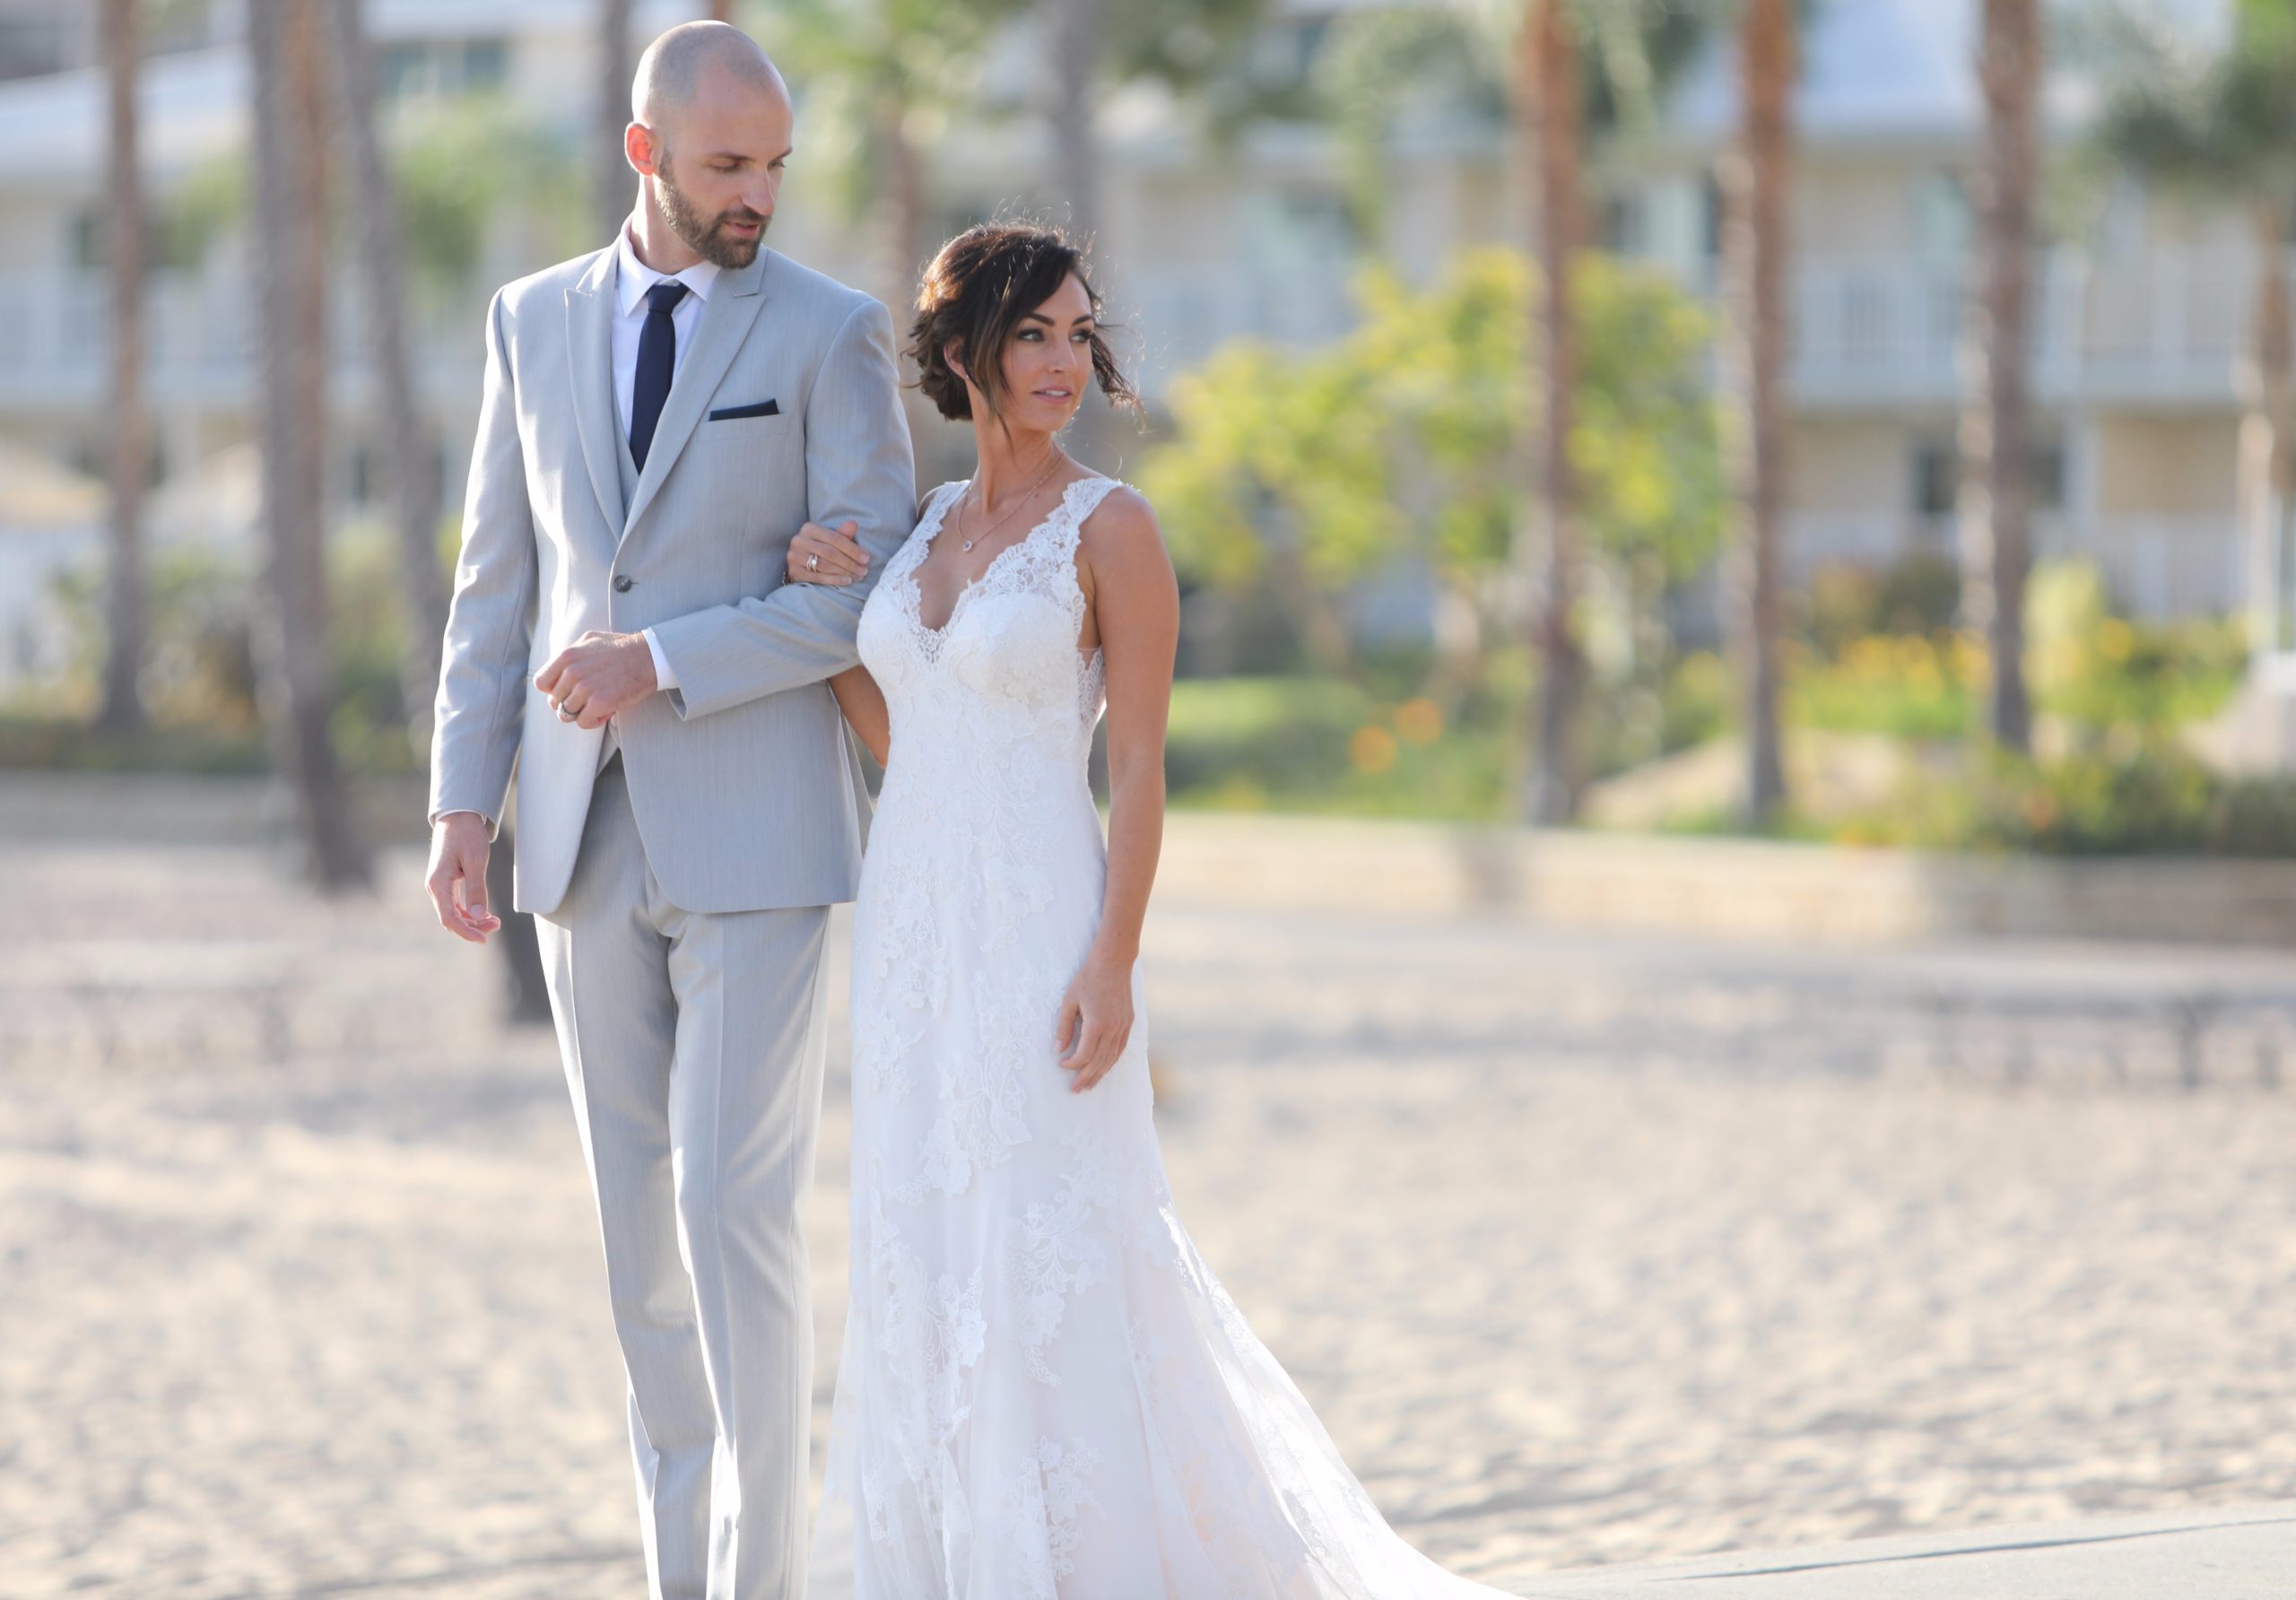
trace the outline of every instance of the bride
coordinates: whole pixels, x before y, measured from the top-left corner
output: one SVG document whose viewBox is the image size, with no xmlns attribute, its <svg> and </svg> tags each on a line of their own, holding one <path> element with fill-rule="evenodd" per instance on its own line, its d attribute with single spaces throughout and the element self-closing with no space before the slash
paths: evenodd
<svg viewBox="0 0 2296 1600">
<path fill-rule="evenodd" d="M 1151 508 L 1132 489 L 1079 467 L 1057 442 L 1092 379 L 1118 403 L 1137 404 L 1102 338 L 1079 253 L 1053 230 L 1000 223 L 972 228 L 940 250 L 922 284 L 909 353 L 941 414 L 973 423 L 976 475 L 935 491 L 873 590 L 858 626 L 859 666 L 832 683 L 846 716 L 885 770 L 854 918 L 850 1299 L 809 1595 L 815 1600 L 1205 1599 L 1414 1600 L 1496 1595 L 1444 1572 L 1389 1530 L 1299 1393 L 1196 1253 L 1172 1207 L 1153 1129 L 1137 956 L 1164 812 L 1163 743 L 1178 622 L 1177 583 Z M 852 539 L 809 526 L 790 550 L 792 580 L 846 584 L 865 575 L 868 557 Z M 1092 730 L 1106 709 L 1110 801 L 1106 844 L 1086 774 Z"/>
</svg>

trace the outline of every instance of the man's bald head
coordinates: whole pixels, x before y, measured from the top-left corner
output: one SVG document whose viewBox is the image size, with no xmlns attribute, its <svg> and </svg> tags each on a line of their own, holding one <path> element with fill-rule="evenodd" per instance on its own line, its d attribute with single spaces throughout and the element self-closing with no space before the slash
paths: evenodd
<svg viewBox="0 0 2296 1600">
<path fill-rule="evenodd" d="M 754 40 L 727 24 L 701 21 L 674 28 L 652 42 L 640 59 L 633 85 L 633 119 L 624 131 L 625 155 L 641 180 L 637 239 L 643 260 L 658 271 L 676 272 L 698 258 L 738 270 L 757 258 L 794 140 L 794 108 L 781 76 Z"/>
<path fill-rule="evenodd" d="M 676 122 L 678 112 L 691 105 L 708 76 L 721 71 L 744 88 L 764 91 L 787 103 L 789 92 L 778 72 L 761 48 L 743 31 L 723 22 L 702 21 L 678 25 L 658 37 L 641 55 L 631 86 L 633 119 L 653 127 Z"/>
</svg>

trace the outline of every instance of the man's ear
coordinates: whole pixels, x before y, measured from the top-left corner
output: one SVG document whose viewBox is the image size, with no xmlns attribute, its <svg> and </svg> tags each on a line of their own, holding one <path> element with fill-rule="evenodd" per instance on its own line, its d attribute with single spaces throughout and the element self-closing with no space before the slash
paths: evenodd
<svg viewBox="0 0 2296 1600">
<path fill-rule="evenodd" d="M 972 381 L 962 361 L 961 343 L 952 341 L 944 346 L 944 360 L 960 378 L 969 383 Z"/>
<path fill-rule="evenodd" d="M 623 145 L 626 160 L 632 170 L 643 176 L 657 176 L 660 145 L 654 131 L 639 122 L 632 121 L 625 126 Z"/>
</svg>

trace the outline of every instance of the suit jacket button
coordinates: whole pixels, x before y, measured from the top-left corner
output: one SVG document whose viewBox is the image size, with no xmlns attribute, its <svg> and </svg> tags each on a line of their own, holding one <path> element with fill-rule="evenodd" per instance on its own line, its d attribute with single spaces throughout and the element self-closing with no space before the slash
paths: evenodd
<svg viewBox="0 0 2296 1600">
<path fill-rule="evenodd" d="M 617 593 L 626 593 L 634 587 L 634 579 L 627 575 L 617 575 L 613 580 L 613 587 Z"/>
</svg>

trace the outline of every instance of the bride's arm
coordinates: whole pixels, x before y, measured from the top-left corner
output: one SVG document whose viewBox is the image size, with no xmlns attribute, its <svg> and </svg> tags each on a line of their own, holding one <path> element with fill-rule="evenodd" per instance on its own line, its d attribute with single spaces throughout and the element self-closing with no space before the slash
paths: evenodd
<svg viewBox="0 0 2296 1600">
<path fill-rule="evenodd" d="M 1177 578 L 1153 515 L 1144 500 L 1126 488 L 1109 492 L 1085 524 L 1080 574 L 1105 665 L 1109 792 L 1108 872 L 1100 919 L 1093 944 L 1064 1001 L 1056 1030 L 1075 1090 L 1089 1089 L 1112 1066 L 1128 1040 L 1133 1022 L 1131 977 L 1160 851 L 1165 806 L 1165 740 L 1179 620 Z"/>
<path fill-rule="evenodd" d="M 866 576 L 870 555 L 855 536 L 855 525 L 849 522 L 832 531 L 808 521 L 792 541 L 786 557 L 789 581 L 846 587 Z M 881 690 L 865 668 L 857 665 L 827 679 L 843 715 L 882 768 L 888 759 L 890 734 L 889 713 Z"/>
<path fill-rule="evenodd" d="M 890 727 L 889 713 L 883 692 L 865 667 L 857 665 L 828 680 L 844 717 L 882 769 L 889 760 Z"/>
</svg>

